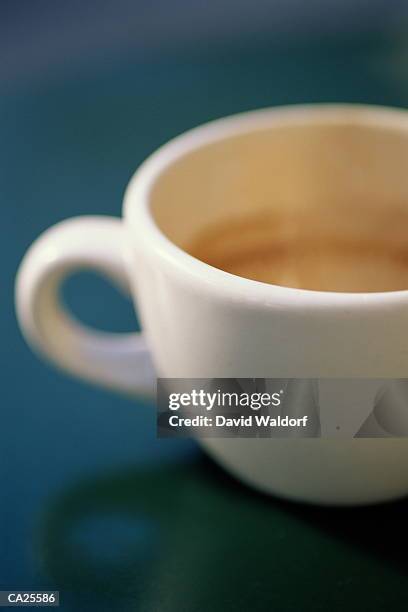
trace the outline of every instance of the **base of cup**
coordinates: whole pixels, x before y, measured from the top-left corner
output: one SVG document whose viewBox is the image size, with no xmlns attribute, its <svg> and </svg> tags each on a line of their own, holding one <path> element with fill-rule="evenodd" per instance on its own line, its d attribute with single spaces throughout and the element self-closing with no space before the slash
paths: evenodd
<svg viewBox="0 0 408 612">
<path fill-rule="evenodd" d="M 232 439 L 200 439 L 200 443 L 215 461 L 241 482 L 264 494 L 271 495 L 293 502 L 336 507 L 346 507 L 378 504 L 398 500 L 408 494 L 408 439 L 403 438 L 338 440 L 330 439 Z"/>
</svg>

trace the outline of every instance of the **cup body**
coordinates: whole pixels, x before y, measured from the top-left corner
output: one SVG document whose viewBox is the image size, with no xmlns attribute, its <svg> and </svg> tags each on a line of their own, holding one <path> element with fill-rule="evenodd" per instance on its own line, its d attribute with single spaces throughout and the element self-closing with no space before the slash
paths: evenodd
<svg viewBox="0 0 408 612">
<path fill-rule="evenodd" d="M 405 175 L 408 159 L 408 118 L 403 111 L 355 106 L 316 106 L 260 111 L 218 121 L 183 135 L 154 154 L 137 172 L 126 191 L 124 210 L 126 266 L 136 304 L 158 376 L 181 378 L 298 378 L 405 378 L 408 371 L 408 291 L 394 291 L 379 293 L 336 293 L 295 289 L 265 284 L 228 274 L 191 257 L 183 248 L 201 225 L 256 206 L 265 207 L 265 192 L 268 201 L 282 207 L 315 206 L 323 218 L 349 201 L 362 201 L 357 228 L 363 232 L 372 213 L 387 214 L 382 207 L 388 207 L 390 222 L 408 203 L 408 186 Z M 301 501 L 330 504 L 359 504 L 376 502 L 403 496 L 408 490 L 408 440 L 404 438 L 338 438 L 326 439 L 204 439 L 199 441 L 212 456 L 239 478 L 261 490 Z M 345 398 L 343 410 L 353 416 L 353 398 Z"/>
</svg>

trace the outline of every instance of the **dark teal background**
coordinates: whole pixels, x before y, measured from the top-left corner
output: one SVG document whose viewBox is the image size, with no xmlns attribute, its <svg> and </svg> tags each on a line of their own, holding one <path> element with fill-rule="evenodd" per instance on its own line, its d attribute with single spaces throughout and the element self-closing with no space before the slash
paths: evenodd
<svg viewBox="0 0 408 612">
<path fill-rule="evenodd" d="M 407 538 L 408 508 L 406 501 L 383 508 L 344 511 L 303 508 L 256 495 L 231 480 L 200 455 L 191 441 L 156 440 L 153 407 L 89 387 L 49 367 L 31 353 L 18 332 L 13 307 L 13 285 L 17 267 L 27 247 L 45 228 L 65 218 L 81 214 L 120 214 L 124 187 L 138 164 L 162 143 L 190 127 L 221 116 L 263 106 L 311 102 L 362 102 L 406 107 L 408 99 L 408 48 L 403 37 L 365 35 L 355 39 L 319 40 L 313 43 L 252 45 L 169 55 L 167 59 L 148 59 L 129 53 L 92 62 L 81 68 L 66 67 L 58 74 L 4 83 L 0 92 L 1 323 L 0 522 L 0 589 L 60 589 L 61 610 L 169 611 L 302 610 L 380 610 L 408 606 Z M 65 299 L 86 322 L 117 331 L 135 328 L 132 307 L 100 279 L 84 273 L 66 283 Z"/>
</svg>

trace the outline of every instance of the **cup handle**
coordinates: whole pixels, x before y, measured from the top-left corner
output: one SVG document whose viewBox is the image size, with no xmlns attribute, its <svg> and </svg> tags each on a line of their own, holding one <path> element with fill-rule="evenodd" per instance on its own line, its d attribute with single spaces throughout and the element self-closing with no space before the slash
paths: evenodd
<svg viewBox="0 0 408 612">
<path fill-rule="evenodd" d="M 124 229 L 121 221 L 112 217 L 94 216 L 84 216 L 64 221 L 45 231 L 28 250 L 20 266 L 16 280 L 16 307 L 18 320 L 24 336 L 30 345 L 60 367 L 83 379 L 118 391 L 152 398 L 155 387 L 155 375 L 149 352 L 142 333 L 109 333 L 92 329 L 76 320 L 69 314 L 60 301 L 58 293 L 62 283 L 70 274 L 81 269 L 91 269 L 102 273 L 121 289 L 129 293 L 128 279 L 123 258 Z"/>
</svg>

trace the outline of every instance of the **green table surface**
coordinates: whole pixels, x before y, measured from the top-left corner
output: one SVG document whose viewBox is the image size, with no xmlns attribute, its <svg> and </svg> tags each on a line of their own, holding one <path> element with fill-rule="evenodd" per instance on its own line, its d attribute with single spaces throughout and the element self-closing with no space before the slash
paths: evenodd
<svg viewBox="0 0 408 612">
<path fill-rule="evenodd" d="M 272 43 L 241 48 L 221 47 L 153 59 L 128 53 L 85 63 L 80 67 L 64 66 L 57 72 L 0 84 L 0 165 L 2 309 L 0 314 L 2 391 L 1 420 L 0 589 L 60 589 L 62 610 L 174 612 L 262 610 L 293 611 L 402 609 L 408 605 L 407 502 L 369 509 L 335 510 L 304 507 L 261 496 L 239 485 L 201 455 L 193 441 L 156 439 L 154 410 L 150 406 L 85 386 L 39 361 L 27 348 L 18 332 L 12 304 L 14 275 L 25 249 L 43 229 L 64 218 L 80 214 L 120 214 L 123 189 L 137 165 L 162 142 L 193 126 L 224 115 L 264 106 L 310 102 L 362 102 L 406 107 L 408 99 L 408 36 L 400 35 L 317 41 L 288 46 Z M 100 279 L 84 273 L 66 283 L 65 298 L 84 321 L 113 330 L 135 329 L 132 308 Z"/>
</svg>

